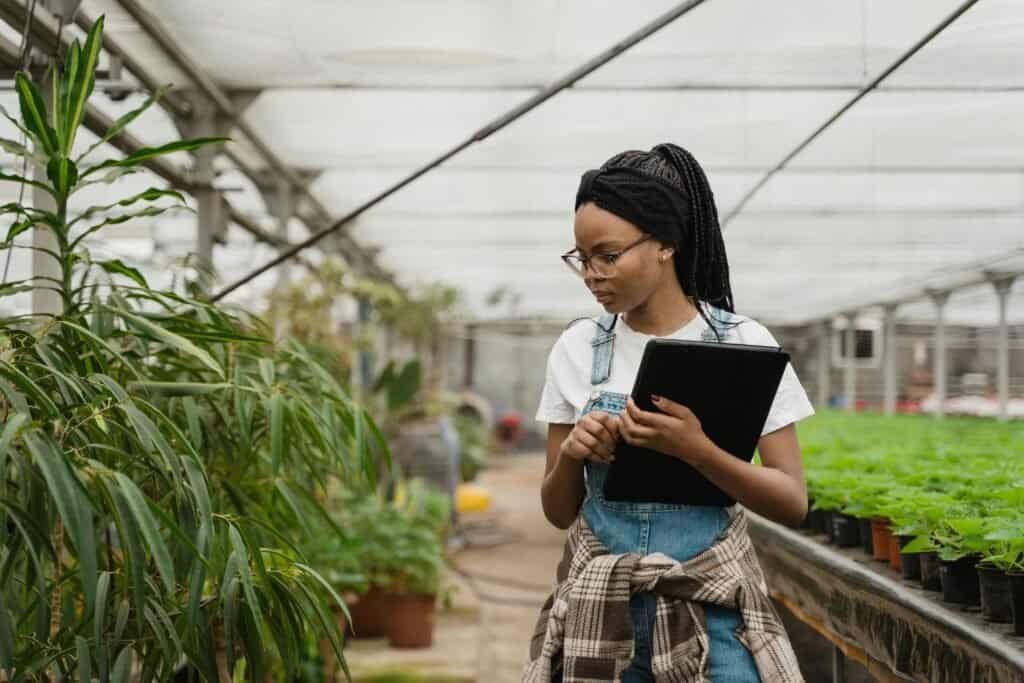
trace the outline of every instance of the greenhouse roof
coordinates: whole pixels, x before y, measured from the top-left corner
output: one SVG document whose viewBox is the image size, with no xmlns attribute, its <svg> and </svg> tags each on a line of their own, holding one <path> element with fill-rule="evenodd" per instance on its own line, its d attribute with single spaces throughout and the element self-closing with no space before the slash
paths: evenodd
<svg viewBox="0 0 1024 683">
<path fill-rule="evenodd" d="M 934 308 L 921 291 L 977 282 L 951 296 L 945 316 L 950 323 L 993 324 L 998 319 L 995 292 L 979 278 L 984 270 L 1024 273 L 1024 6 L 1019 0 L 980 0 L 955 19 L 775 172 L 771 172 L 826 122 L 964 4 L 949 0 L 760 2 L 756 0 L 707 0 L 491 136 L 456 155 L 362 214 L 344 230 L 402 285 L 441 280 L 461 288 L 471 317 L 522 315 L 561 319 L 596 312 L 597 304 L 557 257 L 572 246 L 572 203 L 580 174 L 617 152 L 672 141 L 692 151 L 708 172 L 721 215 L 737 310 L 775 324 L 808 322 L 868 303 L 915 298 L 897 311 L 901 319 L 933 319 Z M 216 180 L 238 219 L 273 235 L 276 223 L 251 175 L 279 176 L 248 130 L 311 192 L 299 204 L 321 222 L 291 220 L 288 238 L 294 244 L 402 179 L 679 3 L 660 0 L 640 4 L 589 0 L 526 0 L 516 3 L 455 1 L 83 0 L 79 24 L 106 14 L 106 33 L 125 55 L 126 78 L 174 83 L 169 108 L 197 101 L 183 96 L 197 81 L 139 19 L 154 21 L 237 110 L 247 129 L 234 128 Z M 93 247 L 132 260 L 161 282 L 172 262 L 195 245 L 195 216 L 181 214 L 118 227 Z M 234 224 L 213 256 L 225 284 L 275 256 L 275 249 Z M 142 144 L 158 144 L 179 135 L 169 111 L 155 108 L 133 123 L 129 133 Z M 91 103 L 112 119 L 138 105 L 148 94 L 139 90 L 118 101 L 98 92 Z M 277 277 L 270 272 L 231 293 L 232 300 L 254 304 Z M 1009 301 L 1011 322 L 1024 322 L 1024 278 L 1019 278 Z M 516 303 L 488 308 L 486 296 L 503 286 Z M 0 37 L 17 46 L 22 27 L 8 17 Z M 108 191 L 119 197 L 148 181 L 127 177 Z M 767 177 L 767 182 L 733 215 L 743 198 Z M 9 111 L 16 100 L 9 89 L 0 98 Z M 0 188 L 3 202 L 18 192 L 10 186 Z M 70 25 L 64 36 L 81 35 L 82 25 Z M 28 258 L 11 266 L 27 272 Z"/>
</svg>

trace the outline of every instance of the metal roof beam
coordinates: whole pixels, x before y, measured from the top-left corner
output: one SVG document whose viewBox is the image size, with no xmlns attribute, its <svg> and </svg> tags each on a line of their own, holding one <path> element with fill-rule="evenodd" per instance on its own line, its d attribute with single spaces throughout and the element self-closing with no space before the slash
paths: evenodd
<svg viewBox="0 0 1024 683">
<path fill-rule="evenodd" d="M 238 113 L 234 102 L 185 52 L 156 17 L 135 0 L 118 0 L 119 4 L 189 77 L 224 117 L 234 124 L 267 161 L 272 168 L 286 177 L 312 207 L 319 220 L 305 214 L 304 222 L 313 230 L 317 225 L 331 220 L 331 215 L 298 174 L 286 165 L 282 159 L 266 144 L 258 133 Z M 354 255 L 353 261 L 360 267 L 379 277 L 390 279 L 389 275 L 377 266 L 373 258 L 363 252 L 354 239 L 345 240 Z M 250 175 L 256 183 L 259 178 Z M 238 157 L 233 157 L 233 161 L 238 161 Z"/>
</svg>

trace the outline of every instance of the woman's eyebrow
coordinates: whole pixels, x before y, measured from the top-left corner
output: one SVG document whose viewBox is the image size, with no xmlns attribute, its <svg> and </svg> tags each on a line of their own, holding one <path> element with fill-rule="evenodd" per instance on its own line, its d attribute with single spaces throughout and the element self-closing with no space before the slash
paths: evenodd
<svg viewBox="0 0 1024 683">
<path fill-rule="evenodd" d="M 601 241 L 593 245 L 591 251 L 597 251 L 604 247 L 611 247 L 613 250 L 618 244 L 614 241 L 606 241 Z M 576 247 L 577 251 L 586 252 L 584 248 L 577 244 Z"/>
</svg>

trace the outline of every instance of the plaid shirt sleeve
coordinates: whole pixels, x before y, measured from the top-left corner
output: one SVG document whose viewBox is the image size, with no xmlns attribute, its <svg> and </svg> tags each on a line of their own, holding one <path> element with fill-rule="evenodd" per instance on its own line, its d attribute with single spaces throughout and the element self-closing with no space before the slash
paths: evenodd
<svg viewBox="0 0 1024 683">
<path fill-rule="evenodd" d="M 652 669 L 657 681 L 681 682 L 708 682 L 708 639 L 702 606 L 709 603 L 740 610 L 743 622 L 737 639 L 751 652 L 763 683 L 796 683 L 804 681 L 783 625 L 768 596 L 765 581 L 748 534 L 746 518 L 741 509 L 717 542 L 698 556 L 681 563 L 661 553 L 610 555 L 580 516 L 571 527 L 557 574 L 557 584 L 541 609 L 531 641 L 529 657 L 521 678 L 524 683 L 549 683 L 555 667 L 561 665 L 564 683 L 616 681 L 633 657 L 633 628 L 629 605 L 630 595 L 639 590 L 653 590 L 657 596 Z"/>
</svg>

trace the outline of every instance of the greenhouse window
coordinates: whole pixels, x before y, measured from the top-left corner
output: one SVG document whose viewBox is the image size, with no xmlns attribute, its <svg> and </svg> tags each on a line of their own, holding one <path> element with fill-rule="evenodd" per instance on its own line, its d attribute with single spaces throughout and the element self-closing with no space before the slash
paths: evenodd
<svg viewBox="0 0 1024 683">
<path fill-rule="evenodd" d="M 881 323 L 874 324 L 870 321 L 863 321 L 857 320 L 854 334 L 853 357 L 856 367 L 880 367 L 882 348 Z M 847 347 L 847 341 L 845 325 L 839 323 L 834 330 L 833 343 L 833 366 L 844 367 L 851 357 L 850 351 Z"/>
</svg>

